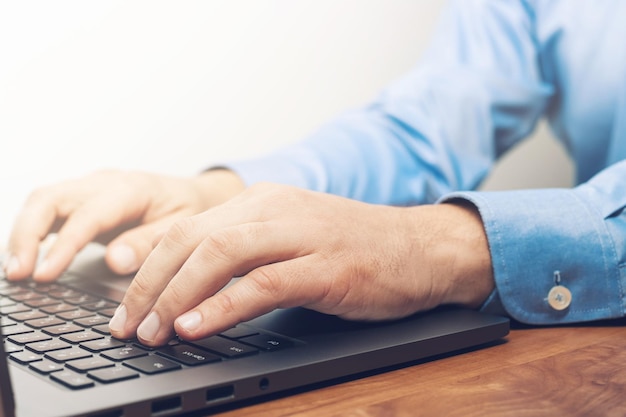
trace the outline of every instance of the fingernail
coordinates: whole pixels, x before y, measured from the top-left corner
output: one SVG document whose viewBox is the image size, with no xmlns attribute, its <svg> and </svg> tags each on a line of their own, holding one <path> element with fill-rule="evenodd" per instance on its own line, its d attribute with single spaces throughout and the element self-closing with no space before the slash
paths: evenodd
<svg viewBox="0 0 626 417">
<path fill-rule="evenodd" d="M 119 244 L 110 248 L 109 256 L 111 260 L 118 268 L 120 272 L 125 273 L 131 273 L 137 271 L 139 267 L 136 255 L 134 250 L 130 246 L 123 244 Z"/>
<path fill-rule="evenodd" d="M 137 330 L 137 334 L 138 338 L 144 341 L 150 342 L 154 342 L 156 338 L 158 331 L 160 327 L 160 321 L 159 317 L 157 313 L 153 311 L 147 317 L 140 325 Z"/>
<path fill-rule="evenodd" d="M 7 277 L 11 278 L 12 275 L 20 269 L 20 264 L 19 260 L 16 255 L 10 254 L 7 258 L 4 264 L 4 270 Z"/>
<path fill-rule="evenodd" d="M 117 333 L 122 331 L 124 329 L 127 317 L 127 312 L 126 308 L 124 304 L 120 304 L 116 310 L 113 316 L 109 322 L 109 326 L 110 330 Z"/>
<path fill-rule="evenodd" d="M 194 312 L 189 312 L 182 315 L 176 320 L 178 325 L 188 332 L 191 333 L 195 332 L 200 325 L 202 320 L 202 317 L 200 313 L 196 311 L 192 311 Z"/>
</svg>

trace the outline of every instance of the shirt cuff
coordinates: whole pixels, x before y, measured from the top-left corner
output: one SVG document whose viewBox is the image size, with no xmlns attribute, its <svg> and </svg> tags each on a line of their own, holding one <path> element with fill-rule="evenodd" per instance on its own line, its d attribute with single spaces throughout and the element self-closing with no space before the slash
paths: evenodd
<svg viewBox="0 0 626 417">
<path fill-rule="evenodd" d="M 488 240 L 496 288 L 482 307 L 482 311 L 505 312 L 518 321 L 531 324 L 552 324 L 588 321 L 621 317 L 624 313 L 624 298 L 622 289 L 623 273 L 617 258 L 614 241 L 604 218 L 593 205 L 573 189 L 541 189 L 492 192 L 459 192 L 450 194 L 440 199 L 440 203 L 461 199 L 468 201 L 475 205 L 480 213 Z M 565 309 L 554 308 L 547 294 L 558 284 L 567 288 L 571 294 L 571 300 Z"/>
</svg>

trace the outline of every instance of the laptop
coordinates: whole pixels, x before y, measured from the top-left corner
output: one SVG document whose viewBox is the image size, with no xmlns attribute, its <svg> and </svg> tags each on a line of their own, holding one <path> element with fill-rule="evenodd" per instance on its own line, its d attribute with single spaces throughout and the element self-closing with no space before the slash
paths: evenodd
<svg viewBox="0 0 626 417">
<path fill-rule="evenodd" d="M 399 320 L 373 323 L 353 322 L 301 308 L 278 310 L 230 329 L 221 334 L 190 343 L 175 338 L 165 346 L 153 349 L 141 345 L 134 340 L 116 340 L 109 336 L 107 323 L 132 277 L 113 276 L 104 265 L 101 246 L 93 245 L 83 252 L 63 277 L 55 283 L 39 284 L 30 281 L 15 283 L 0 279 L 0 316 L 3 341 L 0 362 L 1 403 L 0 417 L 46 417 L 79 416 L 115 417 L 166 416 L 205 413 L 237 406 L 243 402 L 263 401 L 264 397 L 294 389 L 308 387 L 405 365 L 414 365 L 443 354 L 451 354 L 470 348 L 486 348 L 504 338 L 509 332 L 509 319 L 458 308 L 441 308 Z"/>
</svg>

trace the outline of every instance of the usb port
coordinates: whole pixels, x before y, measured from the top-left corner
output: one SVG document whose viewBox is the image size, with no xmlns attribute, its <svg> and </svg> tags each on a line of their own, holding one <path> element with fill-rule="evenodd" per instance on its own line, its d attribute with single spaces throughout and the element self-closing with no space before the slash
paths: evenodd
<svg viewBox="0 0 626 417">
<path fill-rule="evenodd" d="M 231 398 L 234 397 L 234 385 L 228 385 L 220 387 L 210 389 L 206 391 L 206 403 L 210 403 Z"/>
</svg>

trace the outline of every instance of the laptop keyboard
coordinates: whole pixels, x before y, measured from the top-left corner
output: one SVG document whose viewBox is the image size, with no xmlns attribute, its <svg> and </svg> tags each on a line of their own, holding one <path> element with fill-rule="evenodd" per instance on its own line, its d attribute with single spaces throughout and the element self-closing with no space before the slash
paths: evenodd
<svg viewBox="0 0 626 417">
<path fill-rule="evenodd" d="M 72 389 L 82 389 L 167 372 L 173 372 L 188 367 L 203 366 L 257 354 L 262 354 L 294 346 L 294 340 L 244 325 L 240 325 L 217 335 L 191 342 L 180 341 L 177 337 L 163 347 L 153 348 L 141 345 L 137 340 L 119 340 L 110 336 L 108 322 L 117 307 L 117 303 L 99 298 L 62 283 L 41 284 L 32 282 L 10 282 L 0 278 L 0 325 L 2 329 L 4 348 L 7 355 L 14 363 L 40 376 Z"/>
</svg>

